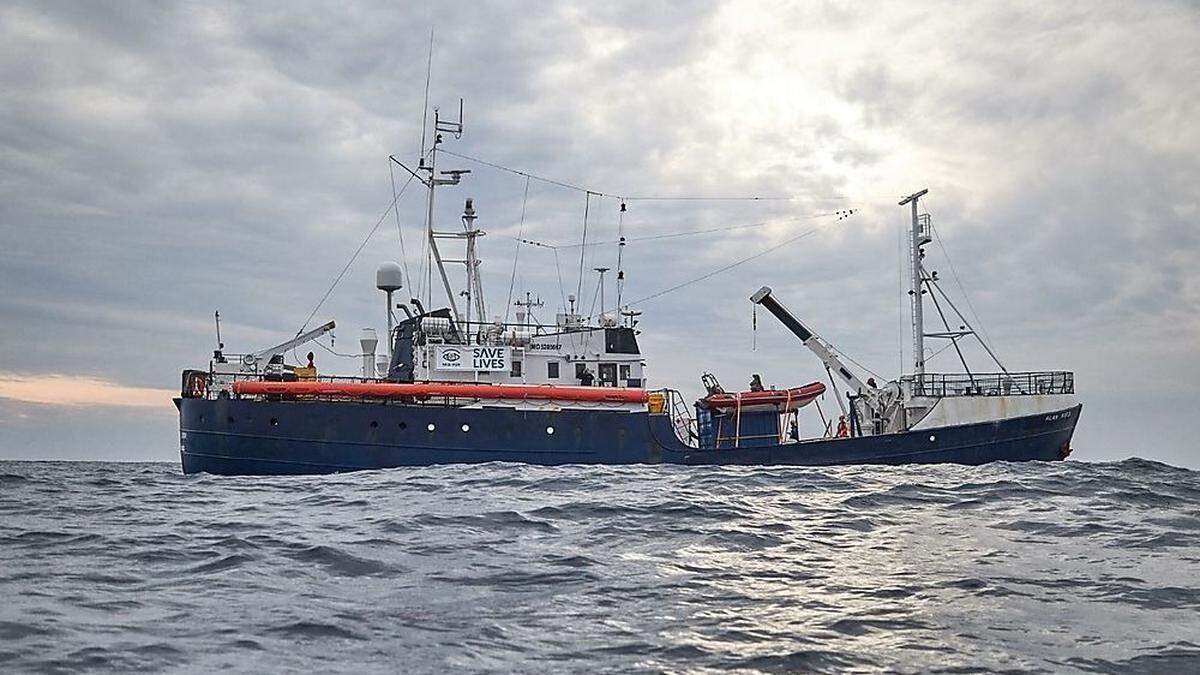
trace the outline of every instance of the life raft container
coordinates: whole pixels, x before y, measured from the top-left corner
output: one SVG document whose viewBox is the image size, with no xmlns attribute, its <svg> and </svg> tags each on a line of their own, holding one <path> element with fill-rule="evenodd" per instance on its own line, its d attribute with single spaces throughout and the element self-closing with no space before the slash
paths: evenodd
<svg viewBox="0 0 1200 675">
<path fill-rule="evenodd" d="M 606 403 L 646 403 L 647 391 L 639 388 L 589 387 L 569 386 L 430 382 L 419 383 L 294 381 L 290 382 L 251 381 L 235 381 L 233 391 L 240 395 L 321 396 L 364 398 L 410 398 L 420 400 L 442 397 L 484 399 L 535 400 Z"/>
<path fill-rule="evenodd" d="M 804 386 L 781 390 L 770 390 L 711 394 L 699 400 L 698 404 L 706 409 L 723 411 L 728 410 L 755 411 L 776 410 L 782 413 L 796 410 L 808 404 L 825 392 L 826 386 L 818 381 Z"/>
</svg>

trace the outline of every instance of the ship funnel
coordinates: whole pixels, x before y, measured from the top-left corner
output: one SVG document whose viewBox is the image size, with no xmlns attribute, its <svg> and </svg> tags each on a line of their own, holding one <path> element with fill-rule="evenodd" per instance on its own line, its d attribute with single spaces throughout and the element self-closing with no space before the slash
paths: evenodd
<svg viewBox="0 0 1200 675">
<path fill-rule="evenodd" d="M 360 337 L 360 345 L 362 349 L 362 354 L 363 364 L 362 369 L 364 378 L 375 378 L 375 354 L 378 343 L 377 335 L 375 330 L 371 328 L 364 328 Z"/>
</svg>

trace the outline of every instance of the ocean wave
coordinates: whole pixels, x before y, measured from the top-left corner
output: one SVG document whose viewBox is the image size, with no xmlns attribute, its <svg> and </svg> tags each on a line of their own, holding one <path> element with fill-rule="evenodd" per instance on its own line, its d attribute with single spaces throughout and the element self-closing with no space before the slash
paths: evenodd
<svg viewBox="0 0 1200 675">
<path fill-rule="evenodd" d="M 498 671 L 555 670 L 659 671 L 740 669 L 750 671 L 939 670 L 1192 671 L 1200 667 L 1200 474 L 1146 459 L 1103 464 L 1077 462 L 918 467 L 541 467 L 506 464 L 399 469 L 322 477 L 240 478 L 182 476 L 172 464 L 0 463 L 0 665 L 5 671 L 312 670 Z"/>
</svg>

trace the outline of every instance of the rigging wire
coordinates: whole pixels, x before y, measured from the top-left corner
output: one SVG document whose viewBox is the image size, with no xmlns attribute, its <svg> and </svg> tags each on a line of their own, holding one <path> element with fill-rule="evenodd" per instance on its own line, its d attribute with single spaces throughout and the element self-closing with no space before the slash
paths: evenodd
<svg viewBox="0 0 1200 675">
<path fill-rule="evenodd" d="M 345 265 L 337 275 L 323 296 L 310 313 L 297 333 L 298 336 L 305 330 L 313 318 L 329 297 L 359 255 L 387 217 L 390 211 L 395 208 L 398 201 L 412 181 L 411 175 L 401 188 L 399 192 L 379 218 Z"/>
<path fill-rule="evenodd" d="M 701 282 L 742 265 L 767 255 L 807 237 L 817 232 L 819 228 L 814 228 L 789 238 L 778 244 L 771 246 L 751 255 L 718 268 L 698 277 L 667 288 L 630 302 L 629 305 L 640 305 L 691 285 Z M 587 317 L 589 320 L 594 317 Z M 602 309 L 602 313 L 607 310 Z"/>
<path fill-rule="evenodd" d="M 986 340 L 989 347 L 994 343 L 988 334 L 963 285 L 960 278 L 936 227 L 931 227 L 938 245 L 947 262 L 957 286 L 974 318 L 981 334 Z"/>
<path fill-rule="evenodd" d="M 530 180 L 527 178 L 525 183 L 518 234 L 518 240 L 514 246 L 514 254 L 513 265 L 504 318 L 504 322 L 507 323 L 512 301 L 515 284 L 515 279 L 517 271 L 519 254 L 521 246 L 520 237 L 523 234 L 529 190 Z"/>
<path fill-rule="evenodd" d="M 580 247 L 580 255 L 578 281 L 576 297 L 582 305 L 581 291 L 582 287 L 586 248 L 586 240 L 587 234 L 591 192 L 586 190 L 585 195 L 585 207 L 583 221 L 582 235 Z"/>
<path fill-rule="evenodd" d="M 616 289 L 618 312 L 621 304 L 623 290 L 625 278 L 622 264 L 624 247 L 626 246 L 626 240 L 623 234 L 623 222 L 626 209 L 626 203 L 621 201 L 618 217 L 618 242 L 616 270 Z"/>
<path fill-rule="evenodd" d="M 464 154 L 442 149 L 442 152 L 464 160 L 473 162 L 499 170 L 568 189 L 588 193 L 594 196 L 618 199 L 626 201 L 791 201 L 797 198 L 793 196 L 702 196 L 682 195 L 678 196 L 664 195 L 645 195 L 625 196 L 615 193 L 596 190 L 560 180 L 549 178 Z"/>
<path fill-rule="evenodd" d="M 780 220 L 717 227 L 636 237 L 620 237 L 616 240 L 595 241 L 584 244 L 550 244 L 539 241 L 527 239 L 519 239 L 521 243 L 547 248 L 566 249 L 576 248 L 582 246 L 595 246 L 636 242 L 651 241 L 721 232 L 764 227 L 775 224 L 788 224 L 825 217 L 837 216 L 839 220 L 846 218 L 857 212 L 857 208 L 816 214 Z"/>
<path fill-rule="evenodd" d="M 898 303 L 899 367 L 898 374 L 904 374 L 904 344 L 906 340 L 905 332 L 905 303 L 904 282 L 905 261 L 904 248 L 904 228 L 897 228 L 897 293 Z"/>
<path fill-rule="evenodd" d="M 403 269 L 407 286 L 411 289 L 412 286 L 404 240 L 399 211 L 397 208 L 391 209 L 395 215 L 396 225 L 400 244 Z M 395 180 L 393 163 L 389 160 L 388 165 L 393 197 L 393 204 L 398 197 Z M 389 308 L 390 313 L 394 308 Z"/>
<path fill-rule="evenodd" d="M 338 357 L 344 358 L 357 359 L 361 358 L 362 355 L 347 354 L 336 351 L 331 346 L 327 346 L 314 338 L 313 342 L 326 351 Z M 295 348 L 293 348 L 293 356 L 295 356 Z M 301 360 L 297 358 L 297 363 Z"/>
<path fill-rule="evenodd" d="M 431 78 L 432 60 L 434 45 L 434 26 L 431 25 L 427 61 L 427 71 L 424 92 L 423 113 L 421 131 L 421 145 L 420 156 L 424 157 L 425 153 L 426 143 L 427 121 L 429 106 L 428 104 Z"/>
<path fill-rule="evenodd" d="M 877 373 L 856 360 L 844 352 L 838 350 L 836 353 L 869 374 L 881 380 L 886 379 Z"/>
<path fill-rule="evenodd" d="M 458 158 L 470 161 L 502 171 L 518 175 L 541 182 L 565 188 L 582 192 L 590 192 L 602 196 L 611 196 L 589 190 L 587 188 L 523 171 L 452 151 L 447 149 L 442 149 L 441 152 L 454 156 Z"/>
<path fill-rule="evenodd" d="M 567 311 L 567 306 L 565 290 L 565 286 L 563 280 L 558 252 L 557 248 L 550 247 L 554 254 L 555 265 L 560 293 L 561 306 L 564 312 Z"/>
<path fill-rule="evenodd" d="M 594 316 L 595 307 L 597 302 L 602 285 L 599 281 L 595 286 L 592 303 L 589 309 L 589 315 Z"/>
</svg>

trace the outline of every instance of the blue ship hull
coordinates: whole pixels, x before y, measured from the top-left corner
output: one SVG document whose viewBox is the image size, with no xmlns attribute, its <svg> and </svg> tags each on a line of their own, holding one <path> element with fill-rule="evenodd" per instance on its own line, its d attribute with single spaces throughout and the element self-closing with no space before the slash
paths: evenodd
<svg viewBox="0 0 1200 675">
<path fill-rule="evenodd" d="M 1081 406 L 1024 417 L 875 436 L 818 440 L 743 448 L 696 449 L 679 441 L 668 417 L 643 411 L 585 410 L 540 411 L 505 408 L 467 408 L 346 401 L 279 401 L 179 398 L 181 457 L 183 472 L 238 475 L 318 474 L 407 466 L 504 461 L 546 465 L 579 464 L 810 465 L 934 463 L 981 464 L 994 461 L 1060 460 L 1066 457 Z"/>
</svg>

